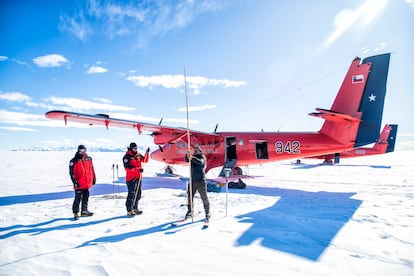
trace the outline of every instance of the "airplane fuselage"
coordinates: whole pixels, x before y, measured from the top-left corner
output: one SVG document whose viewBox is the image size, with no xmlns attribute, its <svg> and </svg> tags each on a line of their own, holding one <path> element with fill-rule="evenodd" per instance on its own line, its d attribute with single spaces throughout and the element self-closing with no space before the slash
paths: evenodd
<svg viewBox="0 0 414 276">
<path fill-rule="evenodd" d="M 323 134 L 312 132 L 287 132 L 283 133 L 277 132 L 220 132 L 215 139 L 207 140 L 198 139 L 191 143 L 199 146 L 203 151 L 207 159 L 207 171 L 213 168 L 224 166 L 227 162 L 235 160 L 235 166 L 241 166 L 266 163 L 282 160 L 302 158 L 319 154 L 331 154 L 348 150 L 353 149 L 354 143 L 343 144 L 328 136 Z M 188 152 L 188 144 L 182 141 L 177 143 L 164 145 L 161 150 L 156 150 L 150 156 L 155 160 L 172 164 L 185 164 L 184 157 Z"/>
</svg>

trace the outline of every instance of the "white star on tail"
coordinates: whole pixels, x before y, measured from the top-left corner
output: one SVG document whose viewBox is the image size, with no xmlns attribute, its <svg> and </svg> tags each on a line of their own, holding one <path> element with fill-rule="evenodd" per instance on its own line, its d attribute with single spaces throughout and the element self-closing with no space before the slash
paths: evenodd
<svg viewBox="0 0 414 276">
<path fill-rule="evenodd" d="M 376 100 L 376 96 L 372 94 L 369 96 L 369 101 L 371 102 Z"/>
</svg>

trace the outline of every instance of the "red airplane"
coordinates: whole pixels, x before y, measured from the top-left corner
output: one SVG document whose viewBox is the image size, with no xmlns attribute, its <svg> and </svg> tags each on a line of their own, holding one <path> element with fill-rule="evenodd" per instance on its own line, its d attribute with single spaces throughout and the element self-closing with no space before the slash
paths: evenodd
<svg viewBox="0 0 414 276">
<path fill-rule="evenodd" d="M 354 150 L 339 153 L 309 157 L 306 158 L 319 159 L 324 159 L 324 164 L 336 164 L 340 162 L 340 158 L 349 158 L 366 156 L 373 155 L 385 154 L 386 153 L 393 152 L 395 147 L 396 137 L 398 125 L 394 124 L 388 124 L 384 126 L 384 127 L 380 135 L 379 140 L 375 143 L 373 147 L 361 147 L 353 149 Z M 299 159 L 296 163 L 300 163 Z"/>
<path fill-rule="evenodd" d="M 169 164 L 189 164 L 184 161 L 184 157 L 188 152 L 188 142 L 191 147 L 198 146 L 202 149 L 207 159 L 206 171 L 218 167 L 224 167 L 219 175 L 223 176 L 225 167 L 231 169 L 234 174 L 242 174 L 240 166 L 251 165 L 290 159 L 294 159 L 348 152 L 356 148 L 376 142 L 380 132 L 390 57 L 390 53 L 365 58 L 362 62 L 358 56 L 352 62 L 330 110 L 317 108 L 316 112 L 308 114 L 326 120 L 318 132 L 215 132 L 210 133 L 187 129 L 112 118 L 104 114 L 91 115 L 64 111 L 49 111 L 44 115 L 50 119 L 63 120 L 66 124 L 70 121 L 96 125 L 135 129 L 140 135 L 143 131 L 152 133 L 154 143 L 160 147 L 151 154 L 151 158 Z"/>
</svg>

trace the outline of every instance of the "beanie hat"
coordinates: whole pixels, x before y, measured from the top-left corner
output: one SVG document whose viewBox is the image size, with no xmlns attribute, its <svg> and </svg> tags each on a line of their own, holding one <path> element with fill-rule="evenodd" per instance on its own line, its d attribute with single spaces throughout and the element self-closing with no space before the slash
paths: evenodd
<svg viewBox="0 0 414 276">
<path fill-rule="evenodd" d="M 86 147 L 83 145 L 79 145 L 78 147 L 78 151 L 85 150 L 86 152 Z"/>
<path fill-rule="evenodd" d="M 133 142 L 131 143 L 130 144 L 129 148 L 131 149 L 137 147 L 137 144 Z"/>
</svg>

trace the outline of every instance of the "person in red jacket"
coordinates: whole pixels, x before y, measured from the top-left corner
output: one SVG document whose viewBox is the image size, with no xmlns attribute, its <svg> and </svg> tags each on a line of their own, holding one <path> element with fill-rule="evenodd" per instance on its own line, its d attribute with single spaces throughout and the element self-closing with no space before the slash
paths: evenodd
<svg viewBox="0 0 414 276">
<path fill-rule="evenodd" d="M 142 210 L 138 210 L 138 203 L 141 198 L 142 188 L 142 171 L 143 173 L 142 163 L 147 163 L 149 158 L 149 154 L 150 148 L 147 149 L 145 155 L 141 155 L 138 151 L 137 144 L 132 142 L 123 158 L 123 163 L 126 173 L 126 183 L 128 188 L 128 192 L 126 200 L 126 207 L 128 216 L 133 216 L 137 215 L 142 214 Z"/>
<path fill-rule="evenodd" d="M 94 214 L 88 210 L 89 189 L 96 183 L 96 177 L 91 157 L 87 155 L 86 151 L 86 147 L 83 145 L 79 145 L 76 153 L 74 157 L 70 160 L 69 167 L 69 172 L 71 179 L 73 183 L 73 187 L 75 191 L 75 196 L 72 208 L 75 220 L 79 220 L 79 206 L 81 202 L 81 216 L 91 216 Z"/>
</svg>

